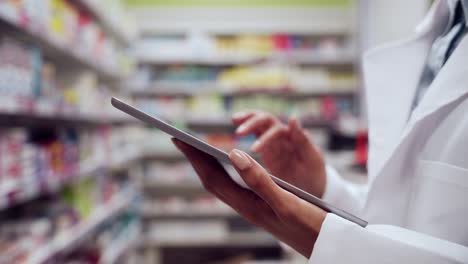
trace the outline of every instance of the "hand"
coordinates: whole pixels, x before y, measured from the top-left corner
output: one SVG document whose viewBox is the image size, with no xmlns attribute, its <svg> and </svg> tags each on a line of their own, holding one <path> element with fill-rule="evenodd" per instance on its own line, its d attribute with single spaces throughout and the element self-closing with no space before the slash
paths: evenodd
<svg viewBox="0 0 468 264">
<path fill-rule="evenodd" d="M 251 190 L 243 188 L 235 183 L 216 159 L 176 139 L 172 139 L 178 149 L 182 151 L 189 160 L 197 173 L 206 189 L 231 207 L 250 222 L 268 231 L 280 240 L 284 242 L 306 257 L 309 258 L 321 227 L 327 213 L 319 208 L 282 189 L 272 181 L 265 170 L 256 161 L 246 154 L 238 150 L 231 151 L 229 156 L 235 168 Z"/>
<path fill-rule="evenodd" d="M 233 122 L 240 127 L 236 130 L 236 135 L 243 136 L 252 133 L 256 135 L 257 139 L 251 148 L 252 152 L 259 154 L 261 160 L 265 167 L 274 175 L 318 197 L 322 197 L 325 190 L 326 179 L 325 164 L 322 155 L 315 145 L 311 142 L 303 128 L 300 125 L 297 119 L 291 118 L 286 126 L 280 120 L 271 114 L 262 112 L 249 112 L 234 115 Z"/>
</svg>

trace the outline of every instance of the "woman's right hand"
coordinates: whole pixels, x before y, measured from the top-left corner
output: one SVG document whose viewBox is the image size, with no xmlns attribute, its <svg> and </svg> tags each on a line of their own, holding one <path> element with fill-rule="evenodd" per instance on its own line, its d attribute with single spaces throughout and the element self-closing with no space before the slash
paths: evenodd
<svg viewBox="0 0 468 264">
<path fill-rule="evenodd" d="M 296 118 L 290 118 L 288 124 L 284 124 L 272 114 L 263 112 L 246 112 L 233 115 L 233 121 L 238 127 L 235 133 L 239 136 L 244 136 L 252 133 L 256 135 L 257 139 L 251 147 L 251 151 L 259 155 L 264 166 L 274 175 L 316 196 L 321 197 L 325 191 L 326 177 L 325 165 L 324 160 L 319 150 L 310 140 Z"/>
</svg>

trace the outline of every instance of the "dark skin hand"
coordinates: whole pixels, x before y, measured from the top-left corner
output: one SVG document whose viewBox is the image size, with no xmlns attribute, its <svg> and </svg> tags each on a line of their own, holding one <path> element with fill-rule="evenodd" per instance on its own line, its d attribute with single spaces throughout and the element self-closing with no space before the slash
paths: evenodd
<svg viewBox="0 0 468 264">
<path fill-rule="evenodd" d="M 256 142 L 251 146 L 251 151 L 259 155 L 262 162 L 266 169 L 276 176 L 318 197 L 322 197 L 325 190 L 326 178 L 325 163 L 320 151 L 311 141 L 305 131 L 301 126 L 297 119 L 291 118 L 286 125 L 273 115 L 269 113 L 257 111 L 252 112 L 238 113 L 233 116 L 233 122 L 239 126 L 236 131 L 236 135 L 243 136 L 253 133 L 257 138 Z"/>
<path fill-rule="evenodd" d="M 247 154 L 238 150 L 233 150 L 229 154 L 232 163 L 239 174 L 251 190 L 245 189 L 234 182 L 216 159 L 176 139 L 172 139 L 177 148 L 188 158 L 206 189 L 231 207 L 247 220 L 253 224 L 263 228 L 307 258 L 311 255 L 314 245 L 326 216 L 326 212 L 315 206 L 282 189 L 272 181 L 265 169 Z"/>
</svg>

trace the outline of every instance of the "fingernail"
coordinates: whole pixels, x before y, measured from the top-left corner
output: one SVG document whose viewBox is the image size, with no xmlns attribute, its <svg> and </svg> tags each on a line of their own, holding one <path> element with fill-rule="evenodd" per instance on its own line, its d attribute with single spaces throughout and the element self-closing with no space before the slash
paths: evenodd
<svg viewBox="0 0 468 264">
<path fill-rule="evenodd" d="M 298 120 L 297 116 L 293 116 L 290 118 L 290 122 L 293 126 L 293 127 L 297 128 L 301 128 L 301 125 L 299 119 Z"/>
<path fill-rule="evenodd" d="M 298 121 L 297 116 L 293 115 L 289 118 L 290 120 L 290 122 L 297 122 Z"/>
<path fill-rule="evenodd" d="M 260 145 L 260 143 L 257 139 L 257 141 L 255 141 L 251 147 L 251 150 L 254 152 L 256 152 L 258 149 Z"/>
<path fill-rule="evenodd" d="M 247 127 L 244 125 L 242 125 L 238 127 L 236 131 L 236 133 L 241 133 L 245 131 Z"/>
<path fill-rule="evenodd" d="M 229 155 L 230 158 L 234 165 L 240 170 L 244 170 L 250 167 L 251 165 L 251 163 L 248 157 L 244 153 L 240 151 L 235 149 L 236 150 L 231 151 Z"/>
<path fill-rule="evenodd" d="M 242 112 L 238 112 L 238 113 L 233 114 L 232 118 L 235 119 L 240 119 L 244 117 L 246 113 Z"/>
</svg>

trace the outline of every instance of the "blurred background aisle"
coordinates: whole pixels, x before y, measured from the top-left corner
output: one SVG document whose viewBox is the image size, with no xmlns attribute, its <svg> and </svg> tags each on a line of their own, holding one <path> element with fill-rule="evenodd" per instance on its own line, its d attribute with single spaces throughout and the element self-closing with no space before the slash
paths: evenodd
<svg viewBox="0 0 468 264">
<path fill-rule="evenodd" d="M 313 139 L 322 149 L 327 161 L 341 172 L 343 176 L 359 184 L 366 182 L 367 140 L 364 99 L 360 68 L 362 51 L 386 41 L 406 36 L 428 8 L 429 0 L 402 1 L 364 0 L 300 0 L 288 1 L 266 0 L 198 0 L 2 0 L 0 8 L 0 263 L 305 263 L 305 259 L 283 247 L 273 237 L 247 223 L 233 211 L 205 191 L 188 163 L 172 145 L 168 137 L 114 110 L 110 104 L 110 96 L 120 97 L 193 133 L 212 144 L 226 150 L 237 148 L 248 151 L 255 136 L 234 137 L 230 117 L 235 112 L 255 109 L 271 112 L 284 119 L 293 115 L 298 117 Z"/>
</svg>

